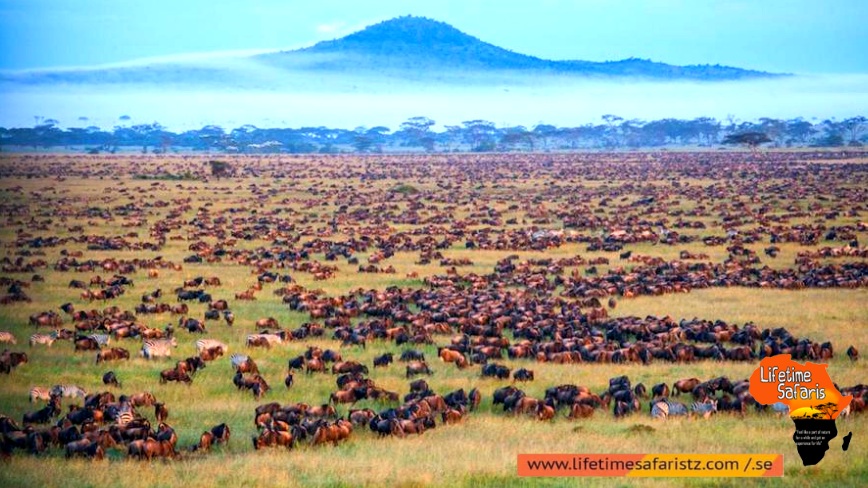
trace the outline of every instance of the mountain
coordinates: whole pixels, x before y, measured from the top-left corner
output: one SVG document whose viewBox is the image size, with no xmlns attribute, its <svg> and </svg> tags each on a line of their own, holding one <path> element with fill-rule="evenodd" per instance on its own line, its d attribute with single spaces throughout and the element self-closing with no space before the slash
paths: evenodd
<svg viewBox="0 0 868 488">
<path fill-rule="evenodd" d="M 596 62 L 575 60 L 567 61 L 554 61 L 513 52 L 480 40 L 445 23 L 421 17 L 405 16 L 381 22 L 339 39 L 321 42 L 311 47 L 299 50 L 259 55 L 259 59 L 272 66 L 303 66 L 307 69 L 335 71 L 395 72 L 424 69 L 436 69 L 452 71 L 477 71 L 524 72 L 592 76 L 626 76 L 665 79 L 728 80 L 780 76 L 770 73 L 717 65 L 701 65 L 679 66 L 633 58 L 618 61 Z"/>
<path fill-rule="evenodd" d="M 394 80 L 468 85 L 523 84 L 567 78 L 638 78 L 660 80 L 721 81 L 775 77 L 783 75 L 718 65 L 699 65 L 679 66 L 633 58 L 618 61 L 596 62 L 575 60 L 557 61 L 516 53 L 480 40 L 445 23 L 421 17 L 405 16 L 381 22 L 339 39 L 320 42 L 308 48 L 239 57 L 75 69 L 41 70 L 0 73 L 0 81 L 35 85 L 60 83 L 129 85 L 154 83 L 194 87 L 295 89 L 308 90 L 328 86 L 356 87 L 356 80 Z"/>
</svg>

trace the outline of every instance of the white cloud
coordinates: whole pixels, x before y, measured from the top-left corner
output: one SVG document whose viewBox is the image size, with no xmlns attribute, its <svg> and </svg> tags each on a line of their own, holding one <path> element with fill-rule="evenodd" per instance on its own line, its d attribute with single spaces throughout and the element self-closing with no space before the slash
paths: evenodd
<svg viewBox="0 0 868 488">
<path fill-rule="evenodd" d="M 316 26 L 316 32 L 320 34 L 334 34 L 341 31 L 346 27 L 346 23 L 342 21 L 338 21 L 330 23 L 320 24 Z"/>
</svg>

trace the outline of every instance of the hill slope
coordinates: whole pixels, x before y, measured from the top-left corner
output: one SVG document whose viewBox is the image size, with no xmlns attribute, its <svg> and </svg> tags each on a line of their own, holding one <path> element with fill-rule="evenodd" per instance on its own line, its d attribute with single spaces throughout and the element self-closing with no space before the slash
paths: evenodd
<svg viewBox="0 0 868 488">
<path fill-rule="evenodd" d="M 321 42 L 309 48 L 299 50 L 259 55 L 259 59 L 273 66 L 303 66 L 307 69 L 353 71 L 391 71 L 430 69 L 443 69 L 455 71 L 518 71 L 593 76 L 631 76 L 653 78 L 724 80 L 779 76 L 771 73 L 717 65 L 676 66 L 642 59 L 632 58 L 617 61 L 597 62 L 576 60 L 554 61 L 513 52 L 480 40 L 445 23 L 420 17 L 407 16 L 381 22 L 339 39 Z"/>
<path fill-rule="evenodd" d="M 422 82 L 495 84 L 513 83 L 525 75 L 532 75 L 535 83 L 549 76 L 577 78 L 598 77 L 625 77 L 664 80 L 688 80 L 711 81 L 751 79 L 781 76 L 777 74 L 717 65 L 701 65 L 679 66 L 633 58 L 616 61 L 598 62 L 576 60 L 554 61 L 513 52 L 480 40 L 445 23 L 425 18 L 407 16 L 384 21 L 339 39 L 321 42 L 304 49 L 276 52 L 236 58 L 167 62 L 121 66 L 0 73 L 0 81 L 28 84 L 173 84 L 193 87 L 272 88 L 286 87 L 295 79 L 298 86 L 309 84 L 301 75 L 315 75 L 325 81 L 346 81 L 348 76 L 373 76 Z"/>
</svg>

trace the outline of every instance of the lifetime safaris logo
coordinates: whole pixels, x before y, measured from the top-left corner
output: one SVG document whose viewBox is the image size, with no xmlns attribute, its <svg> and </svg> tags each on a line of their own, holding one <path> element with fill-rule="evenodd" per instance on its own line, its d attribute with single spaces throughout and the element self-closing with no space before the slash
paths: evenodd
<svg viewBox="0 0 868 488">
<path fill-rule="evenodd" d="M 807 363 L 801 364 L 792 360 L 790 355 L 782 354 L 763 359 L 750 378 L 750 392 L 757 402 L 784 408 L 788 412 L 796 427 L 793 437 L 798 452 L 805 466 L 817 464 L 822 460 L 828 448 L 829 441 L 838 435 L 835 420 L 850 404 L 852 396 L 843 396 L 834 384 L 827 372 L 827 364 Z M 852 432 L 845 437 L 843 448 L 846 451 L 852 437 Z"/>
</svg>

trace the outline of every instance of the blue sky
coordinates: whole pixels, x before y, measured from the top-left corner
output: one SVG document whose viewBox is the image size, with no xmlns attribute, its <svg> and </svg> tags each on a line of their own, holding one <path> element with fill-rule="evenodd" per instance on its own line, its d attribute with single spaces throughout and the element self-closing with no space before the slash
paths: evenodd
<svg viewBox="0 0 868 488">
<path fill-rule="evenodd" d="M 770 71 L 804 73 L 868 73 L 868 0 L 585 0 L 581 1 L 395 0 L 367 1 L 189 0 L 0 0 L 0 70 L 68 66 L 83 66 L 186 53 L 289 48 L 338 37 L 373 23 L 409 13 L 444 21 L 476 37 L 514 51 L 552 59 L 616 60 L 633 56 L 676 64 L 716 63 Z"/>
</svg>

